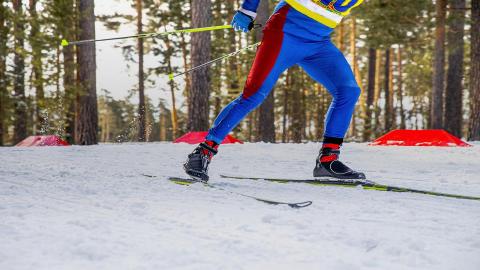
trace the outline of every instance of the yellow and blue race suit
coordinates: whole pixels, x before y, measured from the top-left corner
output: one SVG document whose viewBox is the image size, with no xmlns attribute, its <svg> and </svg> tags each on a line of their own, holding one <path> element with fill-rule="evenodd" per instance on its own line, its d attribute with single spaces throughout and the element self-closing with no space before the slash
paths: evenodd
<svg viewBox="0 0 480 270">
<path fill-rule="evenodd" d="M 281 74 L 290 67 L 297 64 L 303 68 L 313 79 L 324 86 L 329 92 L 333 98 L 325 120 L 324 137 L 340 138 L 344 137 L 349 126 L 354 109 L 360 93 L 360 89 L 355 79 L 352 71 L 346 59 L 330 40 L 330 35 L 344 16 L 348 15 L 351 10 L 361 4 L 364 0 L 282 0 L 276 7 L 272 15 L 265 26 L 263 40 L 258 50 L 252 67 L 250 71 L 242 94 L 223 109 L 216 119 L 206 138 L 220 144 L 226 136 L 247 114 L 260 105 L 270 92 Z M 260 0 L 245 0 L 240 10 L 250 16 L 254 17 Z"/>
</svg>

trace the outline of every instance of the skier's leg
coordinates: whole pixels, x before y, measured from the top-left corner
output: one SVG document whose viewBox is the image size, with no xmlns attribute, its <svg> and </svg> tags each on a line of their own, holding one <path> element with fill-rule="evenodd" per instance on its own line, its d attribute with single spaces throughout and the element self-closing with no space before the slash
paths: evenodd
<svg viewBox="0 0 480 270">
<path fill-rule="evenodd" d="M 189 156 L 184 166 L 186 173 L 195 178 L 208 181 L 208 166 L 212 157 L 217 151 L 218 146 L 226 136 L 248 113 L 261 104 L 263 100 L 267 97 L 278 78 L 283 71 L 303 58 L 299 52 L 298 47 L 299 41 L 283 32 L 283 27 L 285 23 L 288 11 L 288 7 L 278 10 L 269 20 L 264 31 L 264 36 L 247 79 L 243 93 L 222 110 L 215 121 L 213 127 L 210 129 L 205 142 L 199 145 Z"/>
<path fill-rule="evenodd" d="M 228 133 L 250 112 L 262 103 L 268 95 L 281 74 L 285 70 L 297 62 L 301 56 L 298 49 L 299 42 L 293 37 L 283 33 L 282 29 L 285 22 L 286 15 L 281 12 L 288 13 L 288 7 L 273 15 L 267 24 L 264 33 L 264 37 L 256 55 L 254 62 L 249 74 L 242 94 L 223 109 L 216 119 L 207 136 L 207 140 L 220 144 Z"/>
<path fill-rule="evenodd" d="M 251 111 L 259 105 L 267 96 L 277 80 L 279 76 L 289 65 L 287 50 L 281 48 L 281 43 L 275 44 L 276 40 L 269 40 L 267 34 L 258 51 L 252 68 L 249 75 L 242 94 L 225 107 L 217 117 L 212 128 L 210 129 L 205 142 L 199 145 L 188 157 L 187 161 L 184 165 L 185 172 L 194 178 L 205 181 L 208 181 L 208 166 L 219 145 L 230 131 Z"/>
<path fill-rule="evenodd" d="M 304 59 L 300 64 L 309 75 L 318 82 L 325 86 L 333 98 L 325 120 L 324 144 L 316 161 L 317 164 L 314 170 L 314 177 L 325 176 L 346 179 L 364 179 L 366 175 L 354 171 L 338 160 L 340 152 L 340 148 L 350 123 L 355 106 L 360 94 L 360 89 L 349 65 L 342 53 L 329 41 L 321 45 L 318 49 L 317 53 Z"/>
<path fill-rule="evenodd" d="M 354 110 L 355 106 L 360 94 L 360 89 L 356 81 L 352 71 L 347 61 L 341 52 L 329 41 L 324 44 L 317 54 L 306 58 L 299 65 L 315 80 L 325 86 L 333 98 L 331 105 L 326 116 L 325 125 L 325 137 L 343 138 L 347 132 Z"/>
</svg>

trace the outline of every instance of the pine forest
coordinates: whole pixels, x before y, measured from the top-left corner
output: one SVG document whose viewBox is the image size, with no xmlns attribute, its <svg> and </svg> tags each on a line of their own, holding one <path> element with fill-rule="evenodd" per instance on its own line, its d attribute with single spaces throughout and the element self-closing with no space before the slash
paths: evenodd
<svg viewBox="0 0 480 270">
<path fill-rule="evenodd" d="M 104 142 L 116 143 L 138 141 L 171 141 L 190 131 L 207 131 L 222 108 L 241 94 L 256 52 L 256 43 L 262 40 L 262 29 L 278 1 L 261 1 L 254 29 L 249 34 L 226 29 L 194 33 L 180 32 L 164 35 L 160 33 L 184 29 L 228 25 L 241 2 L 232 0 L 176 0 L 172 1 L 150 0 L 111 0 L 107 1 L 79 0 L 0 0 L 0 145 L 14 145 L 30 135 L 58 135 L 73 144 L 88 145 Z M 370 141 L 394 129 L 444 129 L 457 136 L 472 140 L 480 140 L 480 1 L 476 0 L 365 0 L 365 4 L 353 11 L 335 30 L 331 38 L 349 62 L 362 91 L 348 133 L 346 140 L 360 142 Z M 311 79 L 300 67 L 294 66 L 283 74 L 263 104 L 245 118 L 233 131 L 233 135 L 244 141 L 286 142 L 322 141 L 325 117 L 332 98 L 325 88 Z M 109 50 L 121 52 L 122 73 L 114 75 L 120 79 L 129 77 L 136 83 L 132 86 L 105 81 L 98 68 L 98 61 L 105 61 Z M 144 37 L 62 46 L 62 40 L 71 41 L 120 37 L 124 34 L 155 33 Z M 108 2 L 113 12 L 106 13 L 96 8 Z M 195 68 L 218 58 L 211 64 Z"/>
</svg>

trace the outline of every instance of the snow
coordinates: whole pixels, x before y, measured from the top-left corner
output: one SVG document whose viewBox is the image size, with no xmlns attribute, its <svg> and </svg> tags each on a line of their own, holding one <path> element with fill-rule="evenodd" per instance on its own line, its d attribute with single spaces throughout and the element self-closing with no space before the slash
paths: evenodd
<svg viewBox="0 0 480 270">
<path fill-rule="evenodd" d="M 222 173 L 268 177 L 310 178 L 319 144 L 266 144 L 222 145 L 210 168 L 211 183 L 233 191 L 271 199 L 292 202 L 313 200 L 312 206 L 300 209 L 270 205 L 222 191 L 209 189 L 200 184 L 184 187 L 165 180 L 167 176 L 183 176 L 181 164 L 194 146 L 183 144 L 150 143 L 146 144 L 109 144 L 85 147 L 0 148 L 0 269 L 238 269 L 473 269 L 480 269 L 480 202 L 416 194 L 370 191 L 357 188 L 325 187 L 300 184 L 279 184 L 262 181 L 221 179 L 217 176 Z M 480 196 L 480 144 L 465 148 L 419 147 L 373 147 L 362 144 L 348 143 L 343 148 L 342 159 L 355 168 L 362 168 L 370 179 L 385 184 L 467 195 Z M 158 178 L 147 178 L 140 174 L 157 174 Z"/>
</svg>

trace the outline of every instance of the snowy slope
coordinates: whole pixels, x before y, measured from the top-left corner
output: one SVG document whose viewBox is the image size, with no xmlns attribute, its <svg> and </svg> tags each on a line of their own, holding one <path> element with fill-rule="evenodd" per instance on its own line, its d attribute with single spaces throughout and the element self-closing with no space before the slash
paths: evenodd
<svg viewBox="0 0 480 270">
<path fill-rule="evenodd" d="M 297 178 L 310 177 L 319 144 L 251 144 L 222 146 L 211 167 L 212 182 L 235 191 L 283 201 L 315 201 L 312 206 L 297 210 L 284 206 L 266 205 L 250 199 L 207 188 L 199 184 L 188 187 L 179 186 L 165 180 L 168 175 L 182 176 L 181 164 L 192 149 L 191 145 L 162 143 L 144 144 L 104 145 L 88 147 L 0 148 L 0 269 L 219 269 L 480 269 L 480 202 L 413 194 L 384 192 L 334 187 L 321 187 L 298 184 L 279 184 L 260 181 L 222 179 L 216 176 L 221 173 L 243 175 L 292 177 Z M 355 168 L 362 168 L 370 179 L 386 184 L 468 195 L 480 196 L 480 144 L 470 148 L 370 147 L 364 144 L 345 144 L 342 159 Z M 141 173 L 158 175 L 158 178 L 146 178 Z"/>
</svg>

